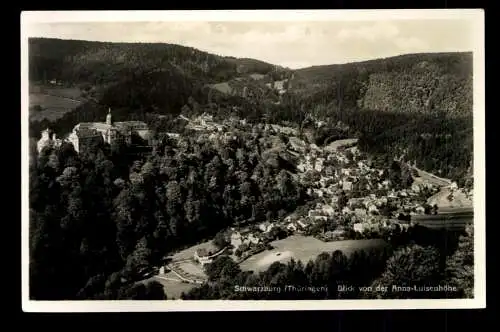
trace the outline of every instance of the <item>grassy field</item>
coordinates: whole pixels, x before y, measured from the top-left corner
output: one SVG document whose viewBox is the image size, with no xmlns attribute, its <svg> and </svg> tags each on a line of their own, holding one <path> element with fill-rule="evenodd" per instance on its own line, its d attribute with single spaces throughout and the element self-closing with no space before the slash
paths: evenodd
<svg viewBox="0 0 500 332">
<path fill-rule="evenodd" d="M 189 292 L 189 290 L 193 289 L 197 285 L 182 282 L 175 280 L 176 278 L 174 274 L 171 272 L 161 276 L 155 276 L 149 279 L 142 281 L 143 283 L 147 283 L 151 281 L 156 281 L 163 285 L 166 296 L 170 299 L 180 299 L 181 294 Z"/>
<path fill-rule="evenodd" d="M 52 121 L 61 117 L 66 113 L 71 111 L 84 102 L 85 100 L 81 95 L 82 93 L 80 89 L 76 88 L 52 87 L 48 87 L 34 85 L 30 86 L 29 101 L 30 107 L 37 105 L 41 106 L 42 110 L 37 112 L 30 111 L 30 121 L 39 121 L 45 118 Z"/>
<path fill-rule="evenodd" d="M 233 90 L 231 86 L 230 86 L 228 82 L 221 82 L 223 83 L 218 83 L 211 85 L 212 88 L 217 90 L 223 93 L 227 94 L 231 94 Z"/>
<path fill-rule="evenodd" d="M 354 139 L 346 139 L 336 140 L 332 142 L 325 147 L 325 150 L 332 152 L 336 151 L 339 148 L 345 146 L 349 146 L 357 144 L 358 140 L 357 138 L 352 138 Z"/>
<path fill-rule="evenodd" d="M 216 250 L 210 241 L 208 241 L 185 249 L 171 256 L 172 264 L 177 266 L 177 270 L 185 277 L 192 278 L 193 275 L 197 279 L 206 279 L 206 276 L 202 268 L 196 263 L 192 261 L 195 251 L 199 249 Z M 168 272 L 168 273 L 154 277 L 147 280 L 154 280 L 160 282 L 163 286 L 168 298 L 170 299 L 174 298 L 179 299 L 182 292 L 187 292 L 198 285 L 195 284 L 183 283 L 174 272 Z"/>
<path fill-rule="evenodd" d="M 183 272 L 201 279 L 205 279 L 207 278 L 205 273 L 202 267 L 197 263 L 193 261 L 185 261 L 179 264 L 180 271 L 181 269 Z"/>
<path fill-rule="evenodd" d="M 352 240 L 328 242 L 323 242 L 313 237 L 296 235 L 282 240 L 275 241 L 271 243 L 275 249 L 263 252 L 251 257 L 240 264 L 241 270 L 261 271 L 265 270 L 275 261 L 287 262 L 291 259 L 299 260 L 305 263 L 316 257 L 323 252 L 333 252 L 340 249 L 344 254 L 348 255 L 357 250 L 379 247 L 385 245 L 385 241 L 376 239 L 370 240 Z"/>
<path fill-rule="evenodd" d="M 211 241 L 208 241 L 203 243 L 187 248 L 173 255 L 172 258 L 173 261 L 179 261 L 192 259 L 196 250 L 201 249 L 213 250 L 211 251 L 218 250 L 213 246 Z"/>
</svg>

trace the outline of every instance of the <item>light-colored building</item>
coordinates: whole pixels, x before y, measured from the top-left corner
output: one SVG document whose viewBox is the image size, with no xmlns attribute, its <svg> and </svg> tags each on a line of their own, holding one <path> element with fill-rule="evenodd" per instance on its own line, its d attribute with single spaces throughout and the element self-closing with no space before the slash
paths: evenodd
<svg viewBox="0 0 500 332">
<path fill-rule="evenodd" d="M 300 219 L 298 220 L 297 221 L 297 225 L 302 229 L 308 228 L 309 224 L 305 219 Z"/>
<path fill-rule="evenodd" d="M 255 244 L 261 243 L 260 242 L 260 238 L 254 234 L 249 234 L 247 239 L 250 243 Z"/>
<path fill-rule="evenodd" d="M 49 129 L 45 129 L 47 130 L 42 131 L 40 140 L 37 143 L 37 149 L 39 154 L 45 147 L 49 147 L 49 146 L 53 147 L 57 147 L 61 145 L 62 141 L 61 140 L 56 138 L 56 134 L 54 132 L 51 136 L 51 134 Z"/>
<path fill-rule="evenodd" d="M 345 191 L 351 191 L 352 189 L 352 182 L 348 181 L 343 181 L 342 185 L 342 189 Z"/>
<path fill-rule="evenodd" d="M 363 232 L 365 228 L 364 229 L 364 224 L 362 223 L 355 223 L 353 226 L 354 231 L 361 233 Z"/>
<path fill-rule="evenodd" d="M 274 226 L 275 225 L 269 222 L 264 222 L 258 225 L 259 229 L 260 230 L 265 233 L 271 231 Z"/>
<path fill-rule="evenodd" d="M 362 218 L 366 217 L 367 215 L 367 211 L 365 209 L 361 208 L 356 208 L 354 211 L 354 213 L 357 217 Z"/>
<path fill-rule="evenodd" d="M 379 212 L 379 211 L 376 205 L 372 203 L 368 204 L 367 208 L 369 213 L 374 214 L 378 214 Z"/>
<path fill-rule="evenodd" d="M 423 214 L 425 213 L 425 209 L 424 207 L 419 205 L 419 207 L 418 205 L 415 209 L 415 212 L 418 214 Z"/>
<path fill-rule="evenodd" d="M 80 152 L 84 149 L 89 147 L 92 143 L 97 142 L 102 140 L 106 143 L 111 144 L 116 141 L 122 139 L 128 144 L 132 143 L 132 136 L 136 134 L 144 140 L 149 141 L 150 135 L 148 127 L 145 122 L 137 121 L 118 122 L 114 123 L 112 117 L 111 110 L 110 108 L 106 117 L 106 122 L 94 122 L 80 123 L 75 126 L 68 137 L 68 141 L 73 144 L 75 151 Z"/>
<path fill-rule="evenodd" d="M 221 250 L 217 252 L 213 253 L 208 252 L 207 249 L 202 248 L 195 251 L 194 256 L 193 255 L 194 260 L 203 266 L 207 264 L 208 264 L 212 263 L 214 259 L 222 253 L 224 252 L 224 249 Z"/>
<path fill-rule="evenodd" d="M 330 216 L 334 214 L 335 212 L 334 208 L 330 205 L 323 205 L 322 207 L 322 211 L 328 216 Z"/>
<path fill-rule="evenodd" d="M 243 241 L 242 237 L 240 233 L 236 231 L 237 232 L 232 233 L 231 235 L 230 242 L 232 246 L 236 249 L 240 247 L 243 242 Z"/>
</svg>

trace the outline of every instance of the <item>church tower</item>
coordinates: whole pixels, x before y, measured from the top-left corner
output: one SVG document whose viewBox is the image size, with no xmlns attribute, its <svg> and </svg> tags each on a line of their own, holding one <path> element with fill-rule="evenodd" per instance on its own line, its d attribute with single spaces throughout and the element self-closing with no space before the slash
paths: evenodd
<svg viewBox="0 0 500 332">
<path fill-rule="evenodd" d="M 107 125 L 111 125 L 113 124 L 112 119 L 111 110 L 109 107 L 108 112 L 108 113 L 106 117 L 106 123 Z"/>
</svg>

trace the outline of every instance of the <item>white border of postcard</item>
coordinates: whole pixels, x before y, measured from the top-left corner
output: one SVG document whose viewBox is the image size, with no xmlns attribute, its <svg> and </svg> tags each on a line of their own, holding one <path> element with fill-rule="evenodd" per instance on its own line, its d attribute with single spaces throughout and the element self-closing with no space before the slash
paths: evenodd
<svg viewBox="0 0 500 332">
<path fill-rule="evenodd" d="M 480 9 L 434 9 L 432 10 L 346 10 L 268 11 L 103 11 L 93 11 L 25 12 L 21 13 L 21 110 L 22 130 L 21 134 L 22 195 L 22 309 L 27 312 L 138 312 L 161 311 L 254 311 L 277 310 L 335 310 L 358 309 L 416 309 L 485 308 L 486 302 L 485 217 L 485 143 L 484 139 L 485 127 L 485 96 L 484 11 Z M 172 300 L 160 301 L 33 301 L 29 299 L 28 212 L 28 107 L 29 103 L 28 84 L 27 26 L 31 23 L 69 22 L 178 21 L 312 21 L 316 20 L 359 21 L 430 19 L 442 20 L 457 19 L 469 19 L 474 27 L 473 67 L 474 97 L 474 214 L 475 240 L 474 244 L 475 258 L 475 299 L 397 300 L 327 300 L 305 301 L 193 301 Z"/>
</svg>

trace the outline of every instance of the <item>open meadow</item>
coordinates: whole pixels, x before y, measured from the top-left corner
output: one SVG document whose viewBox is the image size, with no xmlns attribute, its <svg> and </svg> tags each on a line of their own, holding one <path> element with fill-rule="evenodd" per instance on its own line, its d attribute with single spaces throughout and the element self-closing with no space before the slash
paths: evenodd
<svg viewBox="0 0 500 332">
<path fill-rule="evenodd" d="M 207 241 L 196 245 L 192 246 L 178 252 L 171 256 L 172 261 L 175 262 L 181 261 L 188 260 L 192 259 L 196 250 L 203 249 L 214 252 L 218 249 L 213 246 L 212 241 Z"/>
<path fill-rule="evenodd" d="M 258 271 L 265 271 L 273 262 L 278 261 L 285 263 L 292 259 L 303 262 L 305 264 L 310 260 L 315 258 L 324 251 L 330 253 L 338 250 L 342 251 L 345 255 L 349 255 L 358 250 L 363 250 L 383 246 L 387 243 L 381 239 L 359 240 L 348 240 L 342 241 L 324 242 L 313 237 L 309 236 L 294 235 L 282 240 L 271 242 L 274 249 L 262 252 L 247 259 L 240 264 L 241 270 Z"/>
<path fill-rule="evenodd" d="M 169 300 L 174 299 L 180 299 L 181 294 L 189 292 L 192 289 L 198 285 L 182 282 L 171 272 L 169 273 L 152 277 L 141 282 L 145 284 L 151 281 L 155 281 L 160 283 L 163 287 L 166 295 Z"/>
<path fill-rule="evenodd" d="M 40 121 L 45 118 L 51 121 L 61 118 L 65 114 L 73 110 L 84 102 L 85 100 L 82 96 L 82 91 L 77 88 L 54 87 L 32 86 L 31 85 L 29 93 L 30 119 L 32 121 Z M 40 106 L 41 110 L 36 111 L 32 109 L 36 106 Z"/>
</svg>

